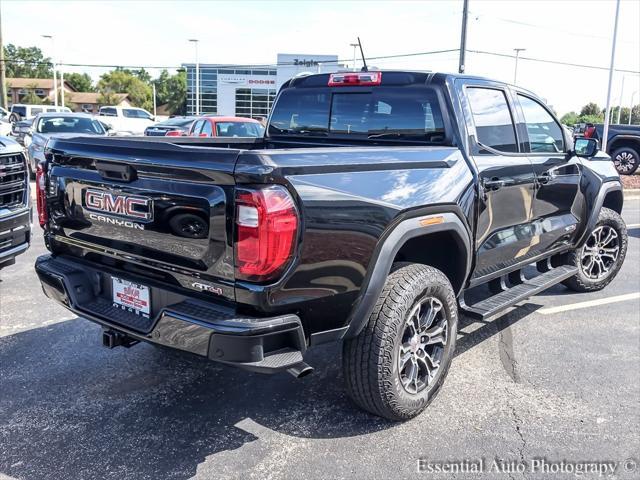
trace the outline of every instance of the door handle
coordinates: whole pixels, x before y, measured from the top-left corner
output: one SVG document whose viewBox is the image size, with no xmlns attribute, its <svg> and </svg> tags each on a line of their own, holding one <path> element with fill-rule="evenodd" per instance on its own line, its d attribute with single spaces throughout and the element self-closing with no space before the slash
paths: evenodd
<svg viewBox="0 0 640 480">
<path fill-rule="evenodd" d="M 557 177 L 557 173 L 554 171 L 546 171 L 548 172 L 543 172 L 538 178 L 538 182 L 541 184 L 548 184 L 549 182 Z"/>
<path fill-rule="evenodd" d="M 491 180 L 487 180 L 483 181 L 483 187 L 487 190 L 495 191 L 505 186 L 505 181 L 497 178 L 492 178 Z"/>
</svg>

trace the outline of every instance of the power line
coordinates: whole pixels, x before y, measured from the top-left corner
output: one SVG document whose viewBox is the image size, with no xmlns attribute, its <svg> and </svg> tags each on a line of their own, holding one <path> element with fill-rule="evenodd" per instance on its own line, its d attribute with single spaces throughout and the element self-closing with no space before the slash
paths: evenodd
<svg viewBox="0 0 640 480">
<path fill-rule="evenodd" d="M 581 68 L 585 68 L 601 70 L 609 70 L 608 67 L 589 65 L 566 62 L 561 61 L 540 59 L 531 57 L 519 56 L 519 60 L 525 60 L 537 62 L 561 65 Z M 480 50 L 473 50 L 469 49 L 468 52 L 474 53 L 515 59 L 516 55 L 484 51 Z M 615 71 L 620 72 L 634 74 L 640 74 L 640 71 L 616 68 Z"/>
<path fill-rule="evenodd" d="M 94 68 L 115 68 L 136 70 L 145 69 L 177 69 L 182 68 L 182 65 L 178 66 L 172 65 L 159 66 L 153 65 L 126 65 L 104 64 L 59 63 L 58 63 L 59 66 Z M 458 48 L 447 49 L 399 54 L 367 57 L 368 60 L 379 60 L 414 57 L 441 54 L 455 52 L 459 52 Z M 608 70 L 608 67 L 599 66 L 574 63 L 555 60 L 550 60 L 524 56 L 519 56 L 520 61 L 521 60 L 560 65 L 581 68 L 600 70 Z M 215 67 L 223 68 L 225 67 L 244 68 L 274 68 L 280 66 L 292 66 L 297 64 L 294 62 L 280 62 L 282 63 L 260 64 L 206 64 Z M 498 57 L 515 59 L 515 55 L 481 50 L 467 49 L 467 52 Z M 15 60 L 3 59 L 4 63 L 9 64 L 20 64 L 32 66 L 52 66 L 52 62 L 32 62 L 21 60 Z M 614 69 L 618 72 L 633 74 L 640 74 L 640 71 L 627 69 Z M 339 63 L 347 63 L 352 60 L 346 59 L 339 59 L 331 62 L 319 62 L 320 64 Z"/>
</svg>

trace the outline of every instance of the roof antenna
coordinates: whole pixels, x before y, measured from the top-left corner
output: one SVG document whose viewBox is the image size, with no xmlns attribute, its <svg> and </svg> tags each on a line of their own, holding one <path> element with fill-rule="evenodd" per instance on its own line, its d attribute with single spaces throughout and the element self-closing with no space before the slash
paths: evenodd
<svg viewBox="0 0 640 480">
<path fill-rule="evenodd" d="M 359 37 L 357 37 L 359 47 L 362 59 L 363 64 L 362 71 L 367 72 L 368 72 L 368 68 L 367 66 L 365 57 L 363 51 L 362 45 Z"/>
</svg>

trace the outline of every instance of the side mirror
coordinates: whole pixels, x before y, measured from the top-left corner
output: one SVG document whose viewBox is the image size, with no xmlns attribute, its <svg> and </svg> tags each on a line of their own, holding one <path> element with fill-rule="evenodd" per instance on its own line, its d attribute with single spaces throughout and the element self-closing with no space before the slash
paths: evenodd
<svg viewBox="0 0 640 480">
<path fill-rule="evenodd" d="M 586 138 L 582 137 L 575 140 L 574 147 L 574 151 L 576 156 L 586 158 L 591 158 L 598 152 L 599 148 L 599 143 L 597 139 L 591 138 Z"/>
</svg>

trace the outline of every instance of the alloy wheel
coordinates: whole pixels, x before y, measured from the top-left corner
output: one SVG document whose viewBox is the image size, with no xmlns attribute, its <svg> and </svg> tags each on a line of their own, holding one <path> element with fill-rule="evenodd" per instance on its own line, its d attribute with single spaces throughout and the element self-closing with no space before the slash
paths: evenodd
<svg viewBox="0 0 640 480">
<path fill-rule="evenodd" d="M 581 267 L 584 275 L 591 279 L 600 280 L 606 277 L 612 270 L 615 265 L 619 255 L 620 247 L 619 236 L 615 229 L 607 225 L 603 225 L 596 228 L 591 234 L 582 249 L 581 260 Z"/>
<path fill-rule="evenodd" d="M 411 394 L 416 394 L 432 384 L 438 373 L 448 338 L 448 322 L 442 302 L 434 297 L 425 297 L 414 306 L 407 317 L 403 330 L 398 359 L 398 371 L 401 383 L 406 391 Z"/>
<path fill-rule="evenodd" d="M 634 169 L 635 163 L 635 159 L 634 155 L 630 152 L 626 151 L 622 151 L 615 156 L 614 161 L 615 166 L 619 173 L 626 173 L 630 172 Z"/>
</svg>

